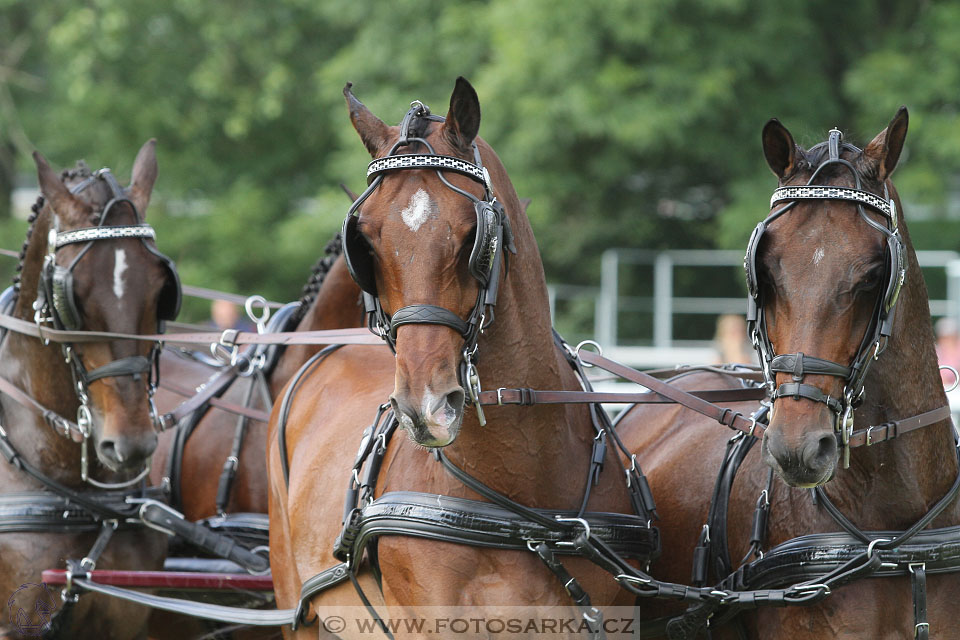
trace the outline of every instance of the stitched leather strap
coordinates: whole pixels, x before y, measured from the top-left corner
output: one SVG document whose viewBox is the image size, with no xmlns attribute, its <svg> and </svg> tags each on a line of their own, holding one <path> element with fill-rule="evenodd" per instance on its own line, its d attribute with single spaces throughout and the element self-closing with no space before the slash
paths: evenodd
<svg viewBox="0 0 960 640">
<path fill-rule="evenodd" d="M 928 640 L 929 636 L 929 625 L 927 617 L 927 598 L 926 575 L 926 567 L 924 563 L 912 563 L 908 566 L 912 576 L 912 592 L 914 609 L 915 629 L 915 637 L 919 640 Z"/>
<path fill-rule="evenodd" d="M 114 340 L 130 340 L 176 344 L 191 344 L 207 346 L 211 343 L 220 342 L 224 332 L 190 332 L 163 334 L 128 334 L 111 332 L 58 330 L 44 327 L 40 328 L 36 323 L 0 313 L 0 327 L 28 336 L 57 343 L 79 343 L 102 342 Z M 256 344 L 265 345 L 314 345 L 349 344 L 382 345 L 382 339 L 363 328 L 342 329 L 295 332 L 258 333 L 239 331 L 232 337 L 231 344 L 242 345 Z"/>
<path fill-rule="evenodd" d="M 408 324 L 430 324 L 446 326 L 454 330 L 461 336 L 466 337 L 469 333 L 471 326 L 450 310 L 438 306 L 425 304 L 418 304 L 403 307 L 394 313 L 390 321 L 390 335 L 392 339 L 396 340 L 397 329 L 401 326 Z"/>
<path fill-rule="evenodd" d="M 905 433 L 949 419 L 952 411 L 948 405 L 914 416 L 855 431 L 850 437 L 849 447 L 869 446 L 881 442 L 893 439 Z"/>
<path fill-rule="evenodd" d="M 850 368 L 831 361 L 814 357 L 800 353 L 778 355 L 771 360 L 770 371 L 775 372 L 789 373 L 795 376 L 799 375 L 802 379 L 803 374 L 826 375 L 840 377 L 846 379 L 850 374 Z"/>
<path fill-rule="evenodd" d="M 606 403 L 653 404 L 660 403 L 674 403 L 675 401 L 657 393 L 615 393 L 580 391 L 544 391 L 527 388 L 502 388 L 495 391 L 484 391 L 479 394 L 480 404 L 485 405 L 514 405 L 529 406 L 539 404 Z M 763 388 L 742 388 L 696 391 L 690 393 L 695 397 L 712 402 L 762 401 L 767 395 Z"/>
<path fill-rule="evenodd" d="M 805 398 L 825 404 L 837 415 L 843 410 L 842 404 L 838 399 L 826 394 L 816 386 L 796 382 L 782 383 L 773 395 L 773 399 L 793 397 L 794 399 Z"/>
<path fill-rule="evenodd" d="M 107 377 L 132 376 L 138 376 L 144 374 L 149 373 L 152 364 L 150 359 L 143 356 L 132 356 L 119 359 L 97 368 L 90 371 L 86 372 L 85 377 L 88 383 Z"/>
</svg>

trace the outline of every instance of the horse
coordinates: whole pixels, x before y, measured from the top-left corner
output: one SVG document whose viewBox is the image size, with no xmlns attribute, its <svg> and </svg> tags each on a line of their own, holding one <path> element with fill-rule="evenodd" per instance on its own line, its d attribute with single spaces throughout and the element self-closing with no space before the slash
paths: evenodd
<svg viewBox="0 0 960 640">
<path fill-rule="evenodd" d="M 6 460 L 0 462 L 0 498 L 4 515 L 0 528 L 0 594 L 17 594 L 20 613 L 43 609 L 49 614 L 40 631 L 47 637 L 136 639 L 145 633 L 147 609 L 97 595 L 78 596 L 65 590 L 63 603 L 58 593 L 52 609 L 41 601 L 45 589 L 21 590 L 22 585 L 40 583 L 40 571 L 64 565 L 64 559 L 85 559 L 81 567 L 160 569 L 165 553 L 165 536 L 110 520 L 129 511 L 124 502 L 144 476 L 157 441 L 152 394 L 155 343 L 127 340 L 52 344 L 12 329 L 0 339 L 0 375 L 5 385 L 0 396 L 0 442 Z M 35 155 L 41 196 L 34 207 L 14 286 L 5 297 L 5 314 L 35 327 L 152 335 L 179 310 L 180 289 L 173 263 L 156 249 L 153 229 L 143 221 L 157 174 L 155 141 L 149 140 L 136 155 L 129 188 L 123 189 L 107 168 L 92 174 L 83 163 L 58 175 L 38 151 Z M 0 623 L 0 637 L 20 637 L 13 619 Z M 63 416 L 77 416 L 76 424 Z"/>
<path fill-rule="evenodd" d="M 910 238 L 899 196 L 890 178 L 898 162 L 907 132 L 908 114 L 904 107 L 863 150 L 843 141 L 840 131 L 832 130 L 828 141 L 806 150 L 796 145 L 790 132 L 777 120 L 768 121 L 762 132 L 763 155 L 779 182 L 769 214 L 750 240 L 745 262 L 751 299 L 748 317 L 772 399 L 768 425 L 760 438 L 734 434 L 730 448 L 739 448 L 742 464 L 729 492 L 726 522 L 717 527 L 706 526 L 717 471 L 732 478 L 723 454 L 730 434 L 714 422 L 682 407 L 633 407 L 618 422 L 619 433 L 644 466 L 657 497 L 662 535 L 669 541 L 652 571 L 659 579 L 689 581 L 693 548 L 710 549 L 709 584 L 731 585 L 725 574 L 737 568 L 729 559 L 744 558 L 739 575 L 757 563 L 776 563 L 791 546 L 808 565 L 834 557 L 871 559 L 867 574 L 884 569 L 891 577 L 855 581 L 839 589 L 813 584 L 806 589 L 818 601 L 805 607 L 763 608 L 741 615 L 743 625 L 712 625 L 711 638 L 851 638 L 960 637 L 952 616 L 960 583 L 957 573 L 933 576 L 927 603 L 925 562 L 908 562 L 891 541 L 913 525 L 943 527 L 960 524 L 960 506 L 956 502 L 957 449 L 936 359 L 927 292 Z M 699 374 L 676 381 L 686 389 L 717 387 L 723 380 L 715 374 Z M 748 403 L 730 408 L 750 416 L 758 407 Z M 794 574 L 796 582 L 826 573 L 831 565 L 821 572 Z M 852 424 L 872 426 L 854 432 Z M 694 631 L 670 637 L 694 637 Z"/>
<path fill-rule="evenodd" d="M 364 485 L 373 503 L 388 496 L 427 496 L 423 508 L 442 503 L 453 517 L 460 499 L 484 499 L 545 509 L 631 513 L 632 504 L 614 448 L 601 445 L 591 409 L 583 405 L 489 406 L 482 409 L 475 403 L 481 380 L 497 386 L 582 390 L 566 349 L 559 347 L 552 332 L 544 273 L 534 235 L 504 167 L 491 147 L 479 137 L 480 102 L 470 82 L 458 77 L 445 119 L 415 100 L 400 126 L 387 126 L 353 95 L 350 83 L 343 89 L 352 123 L 374 161 L 368 170 L 370 185 L 355 203 L 343 227 L 346 262 L 363 290 L 374 330 L 384 336 L 392 349 L 351 345 L 321 352 L 292 378 L 271 416 L 267 457 L 270 486 L 270 552 L 278 607 L 297 605 L 302 583 L 335 563 L 331 550 L 344 521 L 348 526 L 338 542 L 352 534 L 338 487 L 348 484 L 355 495 Z M 433 605 L 469 606 L 556 605 L 578 616 L 563 586 L 582 588 L 596 605 L 632 602 L 614 579 L 583 558 L 563 559 L 565 581 L 535 553 L 533 541 L 503 550 L 397 535 L 381 537 L 364 562 L 355 562 L 338 576 L 352 575 L 358 594 L 345 582 L 305 598 L 304 607 L 352 606 L 373 597 L 372 605 L 402 605 L 408 613 Z M 350 479 L 356 447 L 365 433 L 361 448 L 380 462 Z M 389 438 L 384 431 L 363 430 L 372 423 L 398 425 L 409 437 Z M 316 637 L 318 630 L 300 626 L 289 637 Z M 397 422 L 378 420 L 391 411 Z M 332 629 L 347 637 L 350 630 Z M 393 155 L 403 147 L 409 155 Z"/>
<path fill-rule="evenodd" d="M 184 435 L 176 471 L 172 472 L 168 464 L 177 436 L 176 429 L 162 433 L 151 475 L 152 484 L 169 487 L 174 506 L 190 520 L 199 520 L 224 513 L 267 513 L 267 484 L 264 469 L 266 454 L 266 423 L 253 419 L 247 420 L 240 437 L 240 455 L 236 456 L 234 479 L 230 491 L 217 502 L 224 465 L 230 465 L 231 450 L 226 447 L 238 434 L 238 416 L 217 409 L 203 408 L 201 417 L 191 424 L 189 434 Z M 326 254 L 313 266 L 311 278 L 305 286 L 295 314 L 289 321 L 295 331 L 327 330 L 362 326 L 364 316 L 360 301 L 360 291 L 339 255 L 340 244 L 338 235 L 329 245 Z M 161 385 L 157 395 L 157 405 L 163 411 L 172 409 L 184 400 L 184 396 L 164 389 L 164 378 L 178 380 L 178 386 L 193 389 L 207 381 L 217 371 L 204 363 L 166 351 L 160 359 Z M 283 386 L 302 364 L 321 348 L 313 345 L 292 345 L 283 349 L 264 377 L 270 398 L 275 398 Z M 234 404 L 269 410 L 270 406 L 259 393 L 247 398 L 257 378 L 246 377 L 232 384 L 221 398 Z M 189 487 L 189 491 L 182 491 L 179 487 Z"/>
</svg>

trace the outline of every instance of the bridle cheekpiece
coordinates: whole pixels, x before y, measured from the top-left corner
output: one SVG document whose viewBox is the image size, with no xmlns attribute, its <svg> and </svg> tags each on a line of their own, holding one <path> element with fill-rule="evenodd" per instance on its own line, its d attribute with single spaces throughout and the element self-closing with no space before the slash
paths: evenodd
<svg viewBox="0 0 960 640">
<path fill-rule="evenodd" d="M 859 153 L 861 149 L 842 141 L 842 134 L 837 128 L 829 132 L 829 140 L 810 150 L 827 145 L 828 158 L 817 166 L 806 185 L 781 187 L 775 190 L 771 199 L 771 207 L 786 202 L 760 222 L 752 233 L 744 260 L 748 289 L 748 308 L 747 319 L 752 342 L 759 355 L 764 378 L 773 401 L 783 397 L 804 398 L 825 404 L 836 416 L 835 426 L 843 451 L 844 467 L 849 467 L 849 443 L 853 428 L 853 410 L 862 402 L 865 379 L 870 363 L 882 353 L 891 334 L 896 304 L 905 278 L 907 262 L 899 229 L 895 202 L 888 194 L 885 184 L 883 197 L 863 189 L 860 173 L 852 163 L 839 156 L 843 150 Z M 850 366 L 799 353 L 777 355 L 768 337 L 757 267 L 757 252 L 762 236 L 772 222 L 789 211 L 801 200 L 837 200 L 855 203 L 861 217 L 868 225 L 884 235 L 887 245 L 887 274 L 882 296 L 877 303 L 873 319 Z M 847 168 L 854 177 L 856 188 L 813 184 L 821 172 L 830 165 Z M 807 374 L 835 376 L 844 379 L 843 397 L 836 398 L 824 393 L 818 387 L 801 382 Z M 865 213 L 864 206 L 882 214 L 886 224 L 880 224 Z M 792 374 L 792 381 L 776 386 L 776 373 Z"/>
</svg>

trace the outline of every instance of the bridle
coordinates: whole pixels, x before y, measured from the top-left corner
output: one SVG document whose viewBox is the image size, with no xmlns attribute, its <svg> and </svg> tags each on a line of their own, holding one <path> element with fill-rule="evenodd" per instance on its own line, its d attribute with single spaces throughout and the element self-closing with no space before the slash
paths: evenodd
<svg viewBox="0 0 960 640">
<path fill-rule="evenodd" d="M 892 330 L 895 308 L 905 277 L 907 265 L 899 229 L 895 200 L 889 196 L 886 185 L 882 197 L 863 189 L 860 173 L 852 163 L 840 157 L 842 150 L 860 153 L 861 149 L 842 141 L 842 133 L 834 128 L 829 133 L 828 142 L 813 147 L 811 151 L 827 146 L 828 158 L 817 167 L 805 186 L 789 186 L 776 189 L 771 199 L 771 206 L 781 202 L 787 202 L 758 224 L 750 238 L 744 260 L 748 290 L 748 307 L 747 320 L 753 344 L 759 355 L 763 374 L 773 402 L 782 397 L 804 398 L 825 404 L 836 416 L 835 427 L 843 448 L 844 468 L 849 466 L 850 437 L 853 432 L 853 410 L 863 401 L 864 381 L 871 362 L 884 351 Z M 871 322 L 852 362 L 849 366 L 799 353 L 776 355 L 768 336 L 761 289 L 758 279 L 756 259 L 759 243 L 769 225 L 796 205 L 801 200 L 840 200 L 855 203 L 861 218 L 885 237 L 887 246 L 887 271 L 882 297 L 878 299 Z M 847 168 L 854 177 L 856 188 L 814 185 L 814 181 L 829 165 Z M 834 398 L 815 386 L 802 383 L 803 377 L 808 374 L 834 376 L 844 379 L 842 398 Z M 864 206 L 883 215 L 886 225 L 879 224 L 865 213 Z M 776 373 L 792 373 L 792 381 L 777 386 L 775 380 Z"/>
<path fill-rule="evenodd" d="M 362 290 L 370 330 L 384 339 L 395 353 L 397 328 L 410 324 L 429 324 L 445 326 L 457 332 L 463 339 L 460 381 L 478 410 L 481 422 L 485 422 L 479 403 L 480 384 L 475 364 L 479 334 L 493 322 L 501 271 L 506 269 L 503 247 L 516 255 L 511 225 L 503 207 L 494 195 L 489 173 L 483 165 L 476 142 L 472 144 L 474 162 L 451 156 L 437 154 L 431 144 L 423 137 L 429 122 L 443 122 L 445 118 L 431 114 L 429 108 L 420 101 L 413 101 L 400 126 L 400 135 L 386 156 L 376 159 L 369 163 L 367 173 L 368 187 L 353 203 L 344 221 L 342 232 L 343 254 L 350 274 Z M 434 305 L 418 304 L 404 306 L 389 316 L 382 307 L 376 286 L 373 257 L 370 247 L 359 232 L 357 210 L 381 183 L 386 173 L 395 171 L 433 169 L 444 185 L 472 202 L 476 210 L 477 223 L 474 243 L 469 260 L 469 270 L 479 284 L 477 299 L 466 321 L 448 309 Z M 443 171 L 451 171 L 469 177 L 483 186 L 484 192 L 482 199 L 452 184 L 443 175 Z M 398 149 L 417 143 L 424 145 L 429 150 L 428 154 L 397 154 Z"/>
<path fill-rule="evenodd" d="M 47 253 L 42 267 L 37 298 L 34 304 L 34 320 L 39 327 L 49 326 L 62 330 L 81 330 L 82 318 L 73 292 L 73 271 L 95 242 L 138 237 L 149 253 L 160 259 L 166 273 L 157 308 L 158 331 L 162 332 L 164 321 L 176 319 L 181 301 L 180 282 L 173 262 L 148 241 L 155 241 L 156 231 L 144 221 L 135 205 L 108 168 L 103 168 L 70 189 L 71 194 L 78 194 L 98 181 L 104 181 L 112 196 L 99 213 L 97 226 L 61 232 L 57 229 L 59 220 L 55 211 L 48 238 Z M 89 404 L 89 385 L 94 381 L 109 377 L 132 376 L 136 381 L 146 376 L 151 418 L 157 431 L 163 428 L 153 398 L 159 379 L 159 358 L 161 343 L 153 343 L 149 357 L 139 356 L 124 357 L 92 370 L 87 370 L 71 342 L 60 343 L 64 358 L 70 369 L 79 406 L 77 412 L 77 425 L 82 442 L 81 461 L 81 480 L 100 488 L 119 489 L 134 485 L 149 474 L 149 464 L 133 479 L 120 483 L 103 483 L 89 477 L 88 441 L 91 435 L 92 415 Z M 136 224 L 119 226 L 106 225 L 109 214 L 121 203 L 127 203 L 134 213 Z M 62 247 L 83 242 L 83 247 L 67 266 L 56 264 L 57 253 Z M 62 435 L 69 438 L 74 436 L 66 425 Z"/>
</svg>

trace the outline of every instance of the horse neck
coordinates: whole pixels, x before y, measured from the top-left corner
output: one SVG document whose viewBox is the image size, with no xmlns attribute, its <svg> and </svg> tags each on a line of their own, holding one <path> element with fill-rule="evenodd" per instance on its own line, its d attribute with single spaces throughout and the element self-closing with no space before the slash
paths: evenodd
<svg viewBox="0 0 960 640">
<path fill-rule="evenodd" d="M 479 428 L 473 409 L 468 407 L 464 427 L 455 444 L 447 449 L 449 458 L 492 486 L 530 504 L 540 504 L 563 499 L 582 490 L 593 432 L 587 410 L 582 406 L 541 405 L 532 407 L 487 408 L 487 426 Z M 554 343 L 544 271 L 532 230 L 499 163 L 491 172 L 495 183 L 508 186 L 497 194 L 510 216 L 518 253 L 509 255 L 509 269 L 500 287 L 493 325 L 486 330 L 478 342 L 477 365 L 482 388 L 579 389 L 575 376 Z"/>
<path fill-rule="evenodd" d="M 296 327 L 296 331 L 316 331 L 358 327 L 363 326 L 364 318 L 363 307 L 360 302 L 360 290 L 350 276 L 343 259 L 337 259 L 326 274 L 308 310 Z M 285 384 L 301 365 L 321 349 L 323 345 L 292 345 L 287 347 L 270 377 L 271 394 L 276 398 Z"/>
<path fill-rule="evenodd" d="M 828 493 L 837 498 L 849 512 L 858 513 L 854 521 L 866 528 L 900 528 L 908 526 L 926 512 L 949 489 L 958 472 L 952 422 L 948 420 L 918 430 L 877 446 L 857 448 L 852 451 L 850 469 L 838 471 L 837 476 L 827 485 Z M 855 413 L 856 429 L 917 415 L 948 404 L 939 373 L 931 324 L 927 290 L 906 228 L 901 220 L 901 230 L 909 261 L 906 279 L 897 305 L 893 333 L 885 350 L 872 365 L 865 382 L 866 393 L 863 405 Z"/>
<path fill-rule="evenodd" d="M 74 393 L 71 374 L 59 346 L 53 343 L 45 346 L 40 340 L 11 331 L 7 335 L 0 350 L 0 375 L 23 390 L 45 407 L 71 419 L 76 413 L 78 402 Z M 79 458 L 79 447 L 54 432 L 41 418 L 12 406 L 13 400 L 4 399 L 5 415 L 31 416 L 26 420 L 9 420 L 7 426 L 14 444 L 28 459 L 36 463 L 39 454 L 48 467 L 56 467 L 60 463 L 61 468 L 74 472 L 76 468 L 74 461 Z M 23 320 L 33 321 L 33 304 L 36 299 L 42 263 L 46 252 L 46 241 L 50 226 L 50 215 L 48 207 L 39 214 L 31 229 L 22 265 L 19 293 L 12 315 Z"/>
</svg>

